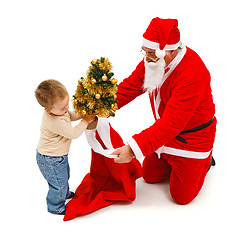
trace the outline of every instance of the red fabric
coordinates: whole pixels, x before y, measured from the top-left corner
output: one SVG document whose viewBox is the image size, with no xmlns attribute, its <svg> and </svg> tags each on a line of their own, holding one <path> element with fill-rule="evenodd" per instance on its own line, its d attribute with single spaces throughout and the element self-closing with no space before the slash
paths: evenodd
<svg viewBox="0 0 240 240">
<path fill-rule="evenodd" d="M 172 45 L 178 43 L 180 40 L 180 32 L 178 28 L 178 20 L 176 19 L 163 19 L 156 17 L 158 18 L 153 18 L 148 27 L 143 35 L 144 38 L 150 41 L 159 43 L 160 45 L 160 49 L 163 50 L 167 43 L 168 44 Z"/>
<path fill-rule="evenodd" d="M 66 206 L 66 212 L 64 217 L 64 221 L 72 219 L 78 216 L 93 212 L 101 208 L 112 204 L 118 201 L 127 201 L 131 202 L 135 200 L 136 195 L 135 188 L 135 181 L 142 175 L 140 163 L 134 158 L 130 163 L 124 164 L 118 164 L 114 162 L 114 159 L 111 159 L 97 153 L 92 150 L 92 158 L 90 172 L 84 178 L 82 182 L 77 189 L 75 193 L 75 197 L 71 200 L 70 200 Z M 124 144 L 121 138 L 117 132 L 110 126 L 110 135 L 112 142 L 113 147 L 116 148 L 123 146 Z M 96 134 L 97 140 L 104 146 L 98 134 Z"/>
<path fill-rule="evenodd" d="M 205 177 L 207 173 L 209 166 L 211 155 L 207 158 L 202 160 L 198 159 L 192 159 L 175 156 L 170 155 L 166 154 L 161 154 L 160 160 L 155 152 L 149 156 L 146 157 L 143 163 L 143 176 L 144 180 L 150 183 L 153 183 L 165 180 L 170 176 L 170 192 L 172 197 L 177 203 L 182 204 L 187 204 L 193 200 L 197 196 L 203 185 Z"/>
<path fill-rule="evenodd" d="M 150 95 L 150 99 L 154 115 L 156 120 L 154 124 L 140 133 L 133 136 L 144 156 L 148 156 L 164 145 L 167 146 L 185 150 L 193 151 L 206 152 L 212 149 L 215 136 L 216 126 L 216 121 L 207 128 L 197 132 L 182 135 L 188 142 L 188 144 L 184 144 L 174 139 L 181 131 L 190 129 L 205 123 L 211 119 L 215 113 L 215 107 L 212 96 L 210 82 L 211 79 L 210 74 L 199 56 L 191 49 L 187 47 L 187 51 L 182 60 L 160 87 L 160 92 L 161 100 L 158 112 L 160 119 L 156 119 L 155 110 L 153 102 L 154 94 Z M 144 66 L 144 62 L 141 61 L 134 72 L 119 85 L 117 94 L 118 106 L 120 108 L 128 103 L 138 96 L 143 93 L 142 85 L 143 85 L 145 71 Z"/>
</svg>

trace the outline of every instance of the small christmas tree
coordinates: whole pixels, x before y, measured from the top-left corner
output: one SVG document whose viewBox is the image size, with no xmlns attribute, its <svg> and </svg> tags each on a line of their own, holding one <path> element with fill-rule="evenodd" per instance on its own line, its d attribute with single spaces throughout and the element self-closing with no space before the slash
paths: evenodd
<svg viewBox="0 0 240 240">
<path fill-rule="evenodd" d="M 79 79 L 77 88 L 73 97 L 73 106 L 76 112 L 84 117 L 88 117 L 96 113 L 100 118 L 101 117 L 115 116 L 115 112 L 117 109 L 117 102 L 116 98 L 117 88 L 117 80 L 111 77 L 115 74 L 111 72 L 112 68 L 111 64 L 107 58 L 102 57 L 99 59 L 93 59 L 89 68 L 87 72 L 87 77 L 85 78 L 82 77 Z"/>
</svg>

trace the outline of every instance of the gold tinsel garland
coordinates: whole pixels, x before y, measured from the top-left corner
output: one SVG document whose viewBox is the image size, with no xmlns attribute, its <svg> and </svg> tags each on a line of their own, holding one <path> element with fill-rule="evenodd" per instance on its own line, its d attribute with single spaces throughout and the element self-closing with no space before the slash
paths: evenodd
<svg viewBox="0 0 240 240">
<path fill-rule="evenodd" d="M 101 117 L 115 116 L 115 111 L 118 109 L 117 104 L 116 95 L 118 86 L 117 85 L 117 80 L 114 78 L 112 78 L 114 74 L 111 72 L 112 68 L 111 64 L 107 58 L 102 57 L 99 59 L 93 59 L 89 68 L 87 74 L 86 78 L 81 77 L 78 82 L 78 85 L 74 95 L 73 96 L 73 106 L 76 112 L 84 117 L 88 117 L 96 113 L 100 118 Z"/>
</svg>

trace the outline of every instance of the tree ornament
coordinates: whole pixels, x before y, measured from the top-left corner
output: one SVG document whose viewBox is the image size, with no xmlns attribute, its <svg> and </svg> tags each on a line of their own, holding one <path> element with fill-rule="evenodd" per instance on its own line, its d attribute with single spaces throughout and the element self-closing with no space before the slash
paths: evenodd
<svg viewBox="0 0 240 240">
<path fill-rule="evenodd" d="M 96 82 L 96 79 L 92 79 L 91 82 L 93 84 L 97 83 Z"/>
<path fill-rule="evenodd" d="M 95 98 L 98 99 L 100 99 L 101 95 L 97 93 L 96 95 L 95 93 Z"/>
<path fill-rule="evenodd" d="M 96 64 L 97 63 L 97 59 L 93 59 L 92 62 L 92 64 Z"/>
<path fill-rule="evenodd" d="M 117 81 L 114 77 L 111 81 L 112 84 L 116 84 L 117 82 Z"/>
<path fill-rule="evenodd" d="M 103 82 L 104 81 L 107 81 L 107 77 L 105 73 L 102 77 Z"/>
</svg>

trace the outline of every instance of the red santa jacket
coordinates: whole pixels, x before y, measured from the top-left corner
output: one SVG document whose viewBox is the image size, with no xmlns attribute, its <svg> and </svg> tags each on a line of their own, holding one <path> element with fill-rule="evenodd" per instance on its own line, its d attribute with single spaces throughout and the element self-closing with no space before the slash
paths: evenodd
<svg viewBox="0 0 240 240">
<path fill-rule="evenodd" d="M 186 133 L 181 135 L 187 140 L 187 143 L 179 142 L 175 137 L 180 134 L 183 130 L 187 130 L 203 124 L 209 121 L 215 115 L 215 108 L 211 91 L 210 81 L 211 79 L 210 74 L 203 62 L 196 52 L 185 46 L 182 57 L 177 64 L 169 69 L 165 74 L 165 80 L 159 89 L 149 95 L 154 116 L 156 120 L 154 124 L 140 133 L 133 136 L 133 139 L 140 151 L 142 156 L 146 156 L 152 153 L 164 145 L 173 147 L 179 149 L 200 152 L 209 151 L 212 149 L 215 136 L 216 126 L 216 120 L 207 128 L 197 132 L 191 133 Z M 141 61 L 129 77 L 125 79 L 119 84 L 117 97 L 119 109 L 136 98 L 138 96 L 144 93 L 143 86 L 145 72 L 144 61 Z"/>
</svg>

